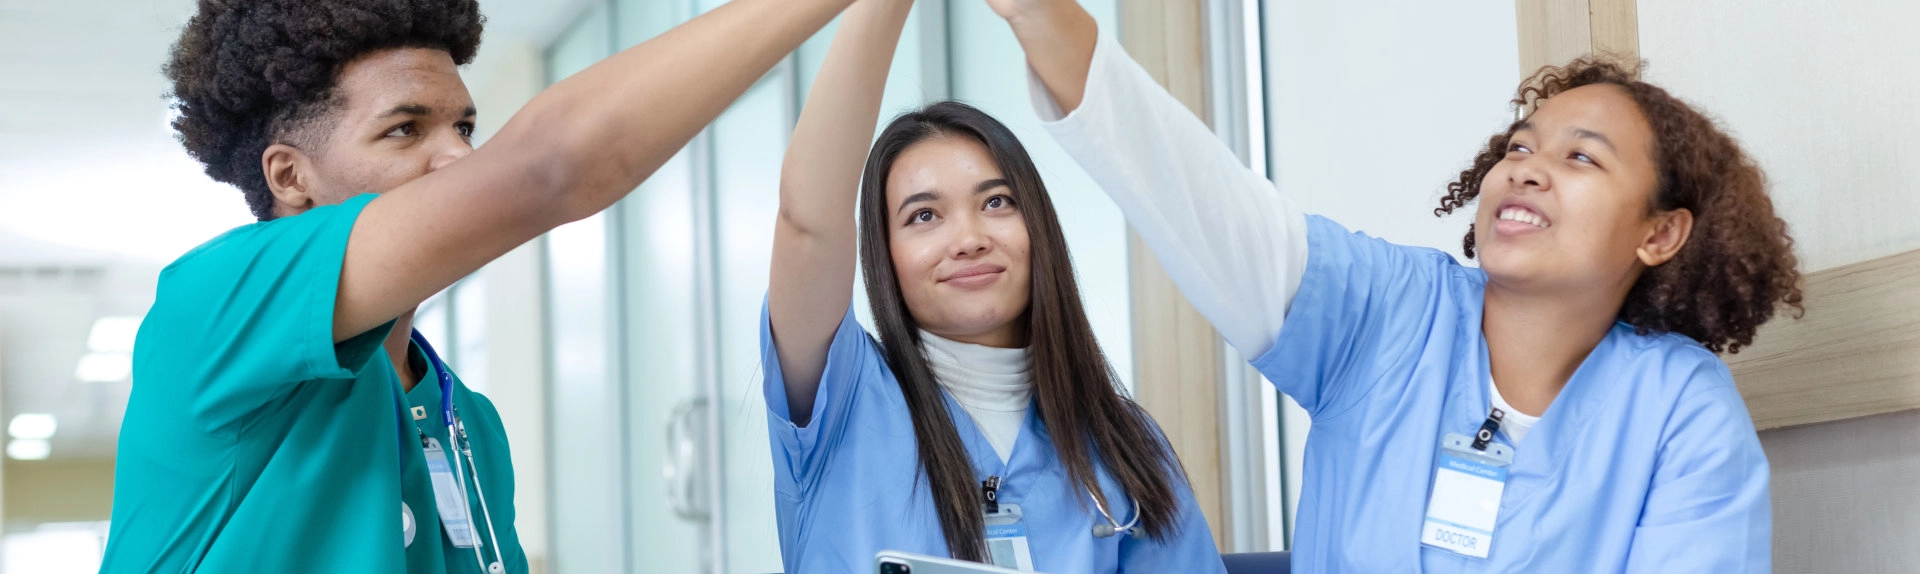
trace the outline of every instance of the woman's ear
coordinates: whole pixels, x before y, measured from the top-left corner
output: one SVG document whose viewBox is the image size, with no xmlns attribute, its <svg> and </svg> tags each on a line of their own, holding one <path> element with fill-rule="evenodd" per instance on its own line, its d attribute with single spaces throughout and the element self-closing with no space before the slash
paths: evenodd
<svg viewBox="0 0 1920 574">
<path fill-rule="evenodd" d="M 275 200 L 274 213 L 278 215 L 301 213 L 314 206 L 311 158 L 300 150 L 287 144 L 276 143 L 269 146 L 262 154 L 262 167 L 267 184 Z"/>
<path fill-rule="evenodd" d="M 1642 244 L 1636 251 L 1637 258 L 1645 265 L 1651 267 L 1660 265 L 1672 259 L 1689 239 L 1694 221 L 1691 210 L 1680 208 L 1654 215 L 1653 224 Z"/>
</svg>

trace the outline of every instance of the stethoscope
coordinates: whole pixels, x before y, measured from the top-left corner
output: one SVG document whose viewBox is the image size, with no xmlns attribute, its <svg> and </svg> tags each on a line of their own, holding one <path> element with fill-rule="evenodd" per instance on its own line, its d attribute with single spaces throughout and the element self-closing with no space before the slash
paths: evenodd
<svg viewBox="0 0 1920 574">
<path fill-rule="evenodd" d="M 1133 535 L 1140 517 L 1139 507 L 1135 503 L 1132 519 L 1123 526 L 1114 520 L 1105 506 L 1097 497 L 1089 492 L 1089 498 L 1093 501 L 1096 508 L 1106 522 L 1095 524 L 1092 528 L 1092 535 L 1097 538 L 1105 538 L 1120 534 Z M 1130 498 L 1129 502 L 1137 502 Z"/>
<path fill-rule="evenodd" d="M 450 458 L 456 479 L 461 487 L 460 497 L 467 514 L 471 518 L 471 505 L 466 493 L 467 473 L 466 468 L 476 469 L 471 474 L 475 494 L 480 498 L 483 520 L 495 554 L 495 560 L 489 564 L 485 560 L 478 544 L 474 545 L 476 563 L 489 574 L 504 574 L 499 542 L 491 518 L 473 456 L 471 443 L 455 408 L 452 400 L 453 380 L 448 368 L 422 334 L 416 329 L 411 332 L 411 341 L 419 346 L 437 374 L 442 412 L 447 425 L 448 435 L 454 442 L 453 449 L 458 452 Z M 411 541 L 411 527 L 413 520 L 411 510 L 403 504 L 403 525 L 407 527 L 407 541 Z M 463 455 L 467 461 L 464 469 L 460 460 Z M 403 442 L 405 438 L 404 427 L 401 431 Z M 416 431 L 425 436 L 416 426 Z"/>
<path fill-rule="evenodd" d="M 1129 501 L 1134 507 L 1133 517 L 1124 526 L 1115 520 L 1101 500 L 1090 491 L 1088 496 L 1105 522 L 1092 525 L 1091 534 L 1096 538 L 1107 538 L 1119 534 L 1133 535 L 1140 518 L 1140 511 L 1136 501 L 1129 496 Z M 998 498 L 998 491 L 1004 478 L 994 475 L 982 482 L 983 508 L 989 519 L 1002 515 Z M 1012 511 L 1013 520 L 1019 520 L 1018 507 Z"/>
</svg>

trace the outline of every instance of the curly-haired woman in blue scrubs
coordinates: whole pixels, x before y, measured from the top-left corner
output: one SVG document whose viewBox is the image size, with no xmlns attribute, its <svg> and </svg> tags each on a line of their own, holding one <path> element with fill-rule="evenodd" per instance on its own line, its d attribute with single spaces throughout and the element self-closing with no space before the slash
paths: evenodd
<svg viewBox="0 0 1920 574">
<path fill-rule="evenodd" d="M 977 109 L 953 102 L 936 103 L 893 120 L 870 148 L 888 66 L 911 3 L 907 0 L 862 0 L 849 8 L 810 94 L 786 155 L 762 343 L 782 550 L 787 572 L 856 572 L 871 569 L 876 551 L 894 550 L 961 558 L 1047 572 L 1221 572 L 1222 562 L 1173 451 L 1144 410 L 1125 397 L 1093 336 L 1055 210 L 1034 163 L 1009 129 Z M 874 341 L 852 317 L 857 252 L 880 338 Z"/>
<path fill-rule="evenodd" d="M 1055 138 L 1102 184 L 1188 297 L 1241 353 L 1313 416 L 1293 557 L 1300 572 L 1769 572 L 1771 523 L 1767 463 L 1747 410 L 1718 352 L 1736 352 L 1780 306 L 1799 307 L 1798 273 L 1785 223 L 1774 215 L 1761 172 L 1735 141 L 1690 105 L 1639 79 L 1634 68 L 1587 59 L 1544 70 L 1523 85 L 1514 103 L 1529 113 L 1492 138 L 1451 186 L 1438 213 L 1478 204 L 1464 246 L 1482 267 L 1465 267 L 1441 251 L 1388 244 L 1296 210 L 1290 199 L 1244 166 L 1195 117 L 1176 102 L 1071 0 L 988 0 L 1022 42 L 1034 74 L 1033 100 Z M 1391 170 L 1395 141 L 1384 133 L 1381 146 L 1340 152 L 1370 155 Z M 1366 188 L 1366 174 L 1354 174 L 1353 188 Z"/>
</svg>

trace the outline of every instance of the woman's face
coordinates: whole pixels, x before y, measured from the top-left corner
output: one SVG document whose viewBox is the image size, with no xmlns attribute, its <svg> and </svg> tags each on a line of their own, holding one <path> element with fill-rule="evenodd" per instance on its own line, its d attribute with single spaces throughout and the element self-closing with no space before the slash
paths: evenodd
<svg viewBox="0 0 1920 574">
<path fill-rule="evenodd" d="M 1012 200 L 1012 190 L 983 143 L 965 136 L 941 136 L 913 145 L 896 157 L 885 183 L 890 253 L 905 305 L 921 329 L 952 340 L 998 347 L 1024 347 L 1024 331 L 1016 321 L 1026 311 L 1030 296 L 1029 238 L 1022 213 Z"/>
<path fill-rule="evenodd" d="M 1590 85 L 1569 90 L 1541 102 L 1535 112 L 1512 134 L 1505 156 L 1482 180 L 1475 219 L 1476 253 L 1490 278 L 1508 287 L 1581 290 L 1599 286 L 1624 293 L 1638 277 L 1644 266 L 1662 264 L 1684 241 L 1691 224 L 1675 227 L 1671 214 L 1654 214 L 1651 207 L 1658 181 L 1652 129 L 1636 103 L 1622 88 L 1610 85 Z"/>
</svg>

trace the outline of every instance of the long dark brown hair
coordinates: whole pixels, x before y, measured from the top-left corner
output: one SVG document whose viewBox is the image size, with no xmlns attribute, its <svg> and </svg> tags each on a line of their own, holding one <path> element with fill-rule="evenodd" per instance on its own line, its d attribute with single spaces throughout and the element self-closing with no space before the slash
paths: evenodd
<svg viewBox="0 0 1920 574">
<path fill-rule="evenodd" d="M 1685 208 L 1695 215 L 1692 235 L 1670 262 L 1646 269 L 1633 285 L 1618 313 L 1618 320 L 1634 326 L 1639 333 L 1674 332 L 1691 337 L 1712 351 L 1732 354 L 1751 343 L 1759 327 L 1784 308 L 1797 318 L 1804 312 L 1797 260 L 1786 222 L 1775 214 L 1763 172 L 1738 143 L 1707 115 L 1640 77 L 1641 63 L 1588 55 L 1561 66 L 1545 66 L 1520 85 L 1511 105 L 1530 113 L 1540 101 L 1585 85 L 1611 85 L 1624 91 L 1635 103 L 1652 128 L 1659 183 L 1648 207 L 1649 213 Z M 1443 215 L 1477 200 L 1483 179 L 1506 155 L 1509 140 L 1521 124 L 1516 120 L 1506 131 L 1493 135 L 1448 189 L 1434 215 Z M 1475 230 L 1470 225 L 1463 242 L 1465 256 L 1475 256 Z"/>
<path fill-rule="evenodd" d="M 1174 492 L 1175 480 L 1184 480 L 1184 469 L 1143 409 L 1122 394 L 1117 376 L 1099 348 L 1084 309 L 1061 227 L 1040 175 L 1027 152 L 1008 128 L 981 110 L 948 100 L 899 116 L 886 127 L 871 150 L 862 178 L 859 206 L 860 255 L 866 288 L 886 359 L 901 388 L 914 428 L 922 474 L 927 480 L 952 557 L 980 562 L 986 558 L 981 488 L 921 346 L 918 325 L 904 302 L 890 254 L 886 181 L 896 158 L 914 145 L 940 137 L 965 137 L 983 143 L 1008 182 L 1015 207 L 1022 214 L 1031 245 L 1030 301 L 1026 313 L 1015 321 L 1025 321 L 1036 409 L 1066 470 L 1072 493 L 1091 493 L 1111 509 L 1098 485 L 1093 460 L 1095 456 L 1137 505 L 1142 531 L 1151 539 L 1164 540 L 1173 530 L 1179 511 Z"/>
</svg>

